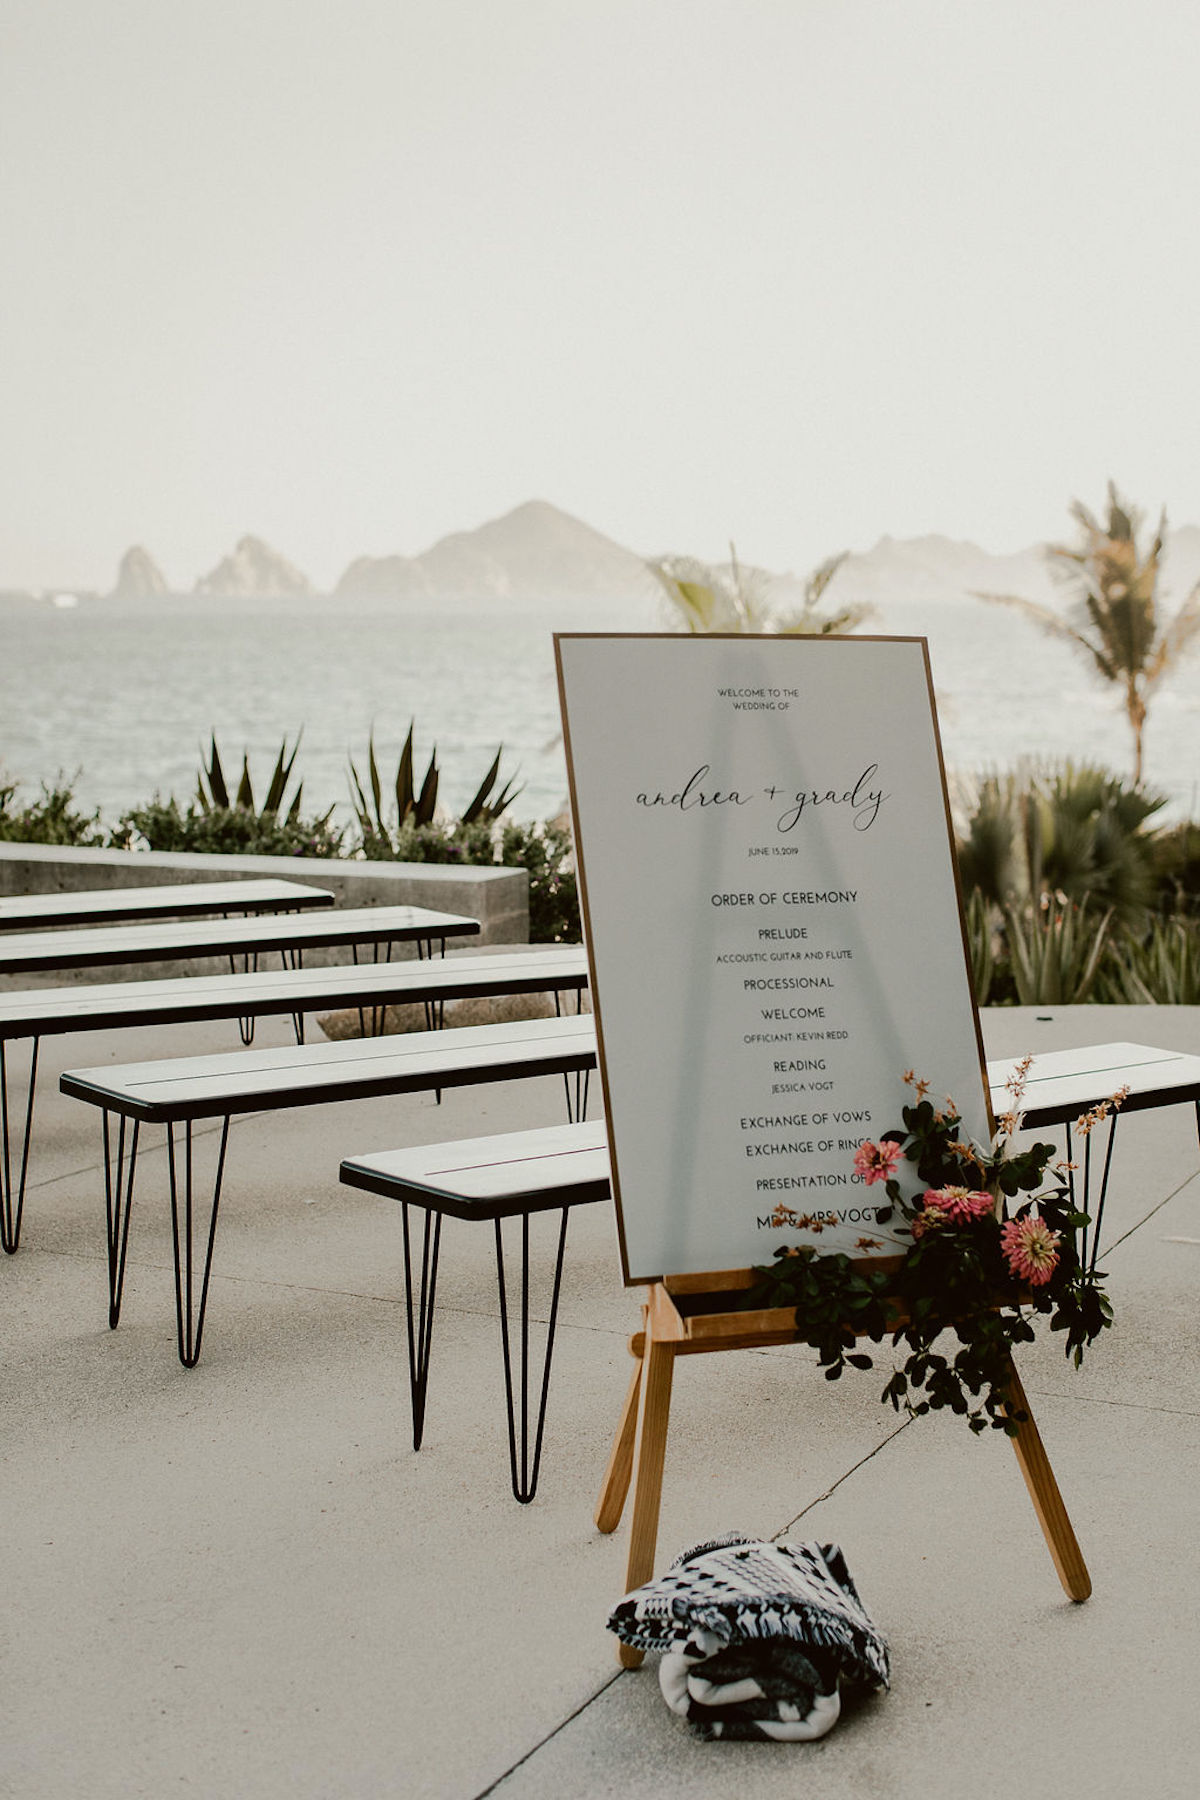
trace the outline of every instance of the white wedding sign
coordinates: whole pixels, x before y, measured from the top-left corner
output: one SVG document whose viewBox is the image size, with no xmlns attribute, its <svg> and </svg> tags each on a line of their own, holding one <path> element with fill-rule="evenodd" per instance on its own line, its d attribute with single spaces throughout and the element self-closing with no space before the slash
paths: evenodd
<svg viewBox="0 0 1200 1800">
<path fill-rule="evenodd" d="M 627 1283 L 767 1263 L 781 1241 L 868 1257 L 896 1253 L 893 1221 L 879 1219 L 883 1188 L 863 1185 L 852 1160 L 859 1143 L 900 1124 L 907 1069 L 928 1081 L 936 1104 L 952 1094 L 969 1134 L 987 1140 L 990 1118 L 982 1046 L 972 992 L 926 647 L 923 639 L 558 634 L 555 641 L 623 1267 Z"/>
</svg>

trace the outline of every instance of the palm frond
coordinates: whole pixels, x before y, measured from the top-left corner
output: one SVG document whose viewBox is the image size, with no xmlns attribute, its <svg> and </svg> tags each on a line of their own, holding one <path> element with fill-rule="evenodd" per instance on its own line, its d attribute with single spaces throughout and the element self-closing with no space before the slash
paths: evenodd
<svg viewBox="0 0 1200 1800">
<path fill-rule="evenodd" d="M 1175 665 L 1189 646 L 1200 634 L 1200 581 L 1198 581 L 1161 635 L 1146 671 L 1146 688 L 1151 690 Z"/>
</svg>

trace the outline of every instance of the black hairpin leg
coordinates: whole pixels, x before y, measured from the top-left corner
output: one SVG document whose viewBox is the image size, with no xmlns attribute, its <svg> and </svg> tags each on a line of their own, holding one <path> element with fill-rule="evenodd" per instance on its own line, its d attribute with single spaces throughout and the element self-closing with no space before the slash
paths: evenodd
<svg viewBox="0 0 1200 1800">
<path fill-rule="evenodd" d="M 1110 1117 L 1098 1197 L 1094 1211 L 1090 1203 L 1085 1203 L 1084 1210 L 1091 1216 L 1091 1225 L 1087 1228 L 1091 1240 L 1090 1255 L 1087 1266 L 1089 1273 L 1094 1273 L 1100 1248 L 1100 1233 L 1108 1187 L 1118 1115 L 1114 1108 Z M 1090 1134 L 1085 1143 L 1085 1202 L 1090 1201 L 1089 1187 L 1091 1139 Z"/>
<path fill-rule="evenodd" d="M 586 1114 L 588 1099 L 589 1071 L 583 1070 L 564 1074 L 568 1120 L 580 1123 Z M 564 1017 L 560 990 L 554 989 L 555 1015 Z M 575 989 L 576 1002 L 574 1013 L 579 1016 L 582 1012 L 583 989 L 579 987 Z"/>
<path fill-rule="evenodd" d="M 402 1202 L 402 1216 L 408 1349 L 414 1451 L 420 1449 L 423 1435 L 442 1214 L 422 1208 L 424 1217 L 421 1250 L 419 1296 L 416 1311 L 414 1315 L 413 1265 L 408 1202 Z"/>
<path fill-rule="evenodd" d="M 189 1120 L 178 1126 L 173 1122 L 167 1126 L 167 1138 L 175 1270 L 178 1351 L 182 1365 L 194 1368 L 199 1358 L 229 1128 L 229 1116 L 223 1118 L 198 1301 L 195 1292 L 193 1177 L 193 1121 Z M 182 1132 L 182 1144 L 177 1144 L 176 1131 Z"/>
<path fill-rule="evenodd" d="M 258 972 L 258 952 L 244 952 L 239 955 L 230 951 L 228 958 L 232 975 L 254 973 Z M 253 1015 L 238 1017 L 238 1027 L 241 1040 L 246 1047 L 254 1040 L 255 1019 Z"/>
<path fill-rule="evenodd" d="M 588 1101 L 590 1070 L 584 1069 L 571 1072 L 564 1072 L 563 1077 L 566 1096 L 568 1122 L 581 1122 L 586 1116 Z"/>
<path fill-rule="evenodd" d="M 107 1253 L 109 1284 L 109 1328 L 115 1330 L 120 1318 L 127 1245 L 140 1122 L 119 1115 L 115 1156 L 111 1141 L 111 1113 L 106 1109 L 103 1114 Z"/>
<path fill-rule="evenodd" d="M 444 999 L 433 999 L 424 1001 L 424 1010 L 426 1030 L 441 1030 L 444 1025 Z M 416 939 L 418 961 L 433 960 L 435 938 L 431 936 Z M 443 936 L 436 940 L 440 946 L 438 954 L 444 959 L 445 954 L 446 938 Z M 435 1103 L 440 1106 L 442 1097 L 442 1089 L 434 1089 Z"/>
<path fill-rule="evenodd" d="M 494 1220 L 512 1489 L 515 1498 L 524 1505 L 533 1500 L 538 1482 L 553 1347 L 566 1240 L 569 1209 L 563 1208 L 537 1409 L 537 1417 L 531 1456 L 530 1449 L 529 1242 L 529 1214 L 521 1214 L 521 1273 L 519 1438 L 514 1406 L 513 1355 L 511 1349 L 501 1219 Z"/>
<path fill-rule="evenodd" d="M 280 947 L 281 967 L 286 970 L 299 970 L 303 968 L 303 947 L 299 945 Z M 296 1044 L 305 1043 L 305 1030 L 304 1015 L 301 1011 L 291 1014 Z"/>
<path fill-rule="evenodd" d="M 1072 1207 L 1088 1215 L 1090 1223 L 1084 1229 L 1080 1249 L 1080 1265 L 1090 1273 L 1094 1273 L 1099 1250 L 1100 1230 L 1107 1196 L 1118 1114 L 1114 1109 L 1110 1115 L 1098 1193 L 1093 1210 L 1092 1195 L 1092 1159 L 1091 1132 L 1084 1134 L 1082 1179 L 1078 1196 L 1076 1192 L 1075 1168 L 1068 1166 L 1068 1189 Z M 1066 1161 L 1070 1166 L 1073 1160 L 1070 1153 L 1071 1129 L 1069 1124 L 1065 1127 L 1067 1146 Z M 1196 1104 L 1200 1116 L 1200 1103 Z"/>
<path fill-rule="evenodd" d="M 10 1128 L 7 1061 L 7 1042 L 0 1039 L 0 1241 L 6 1254 L 14 1254 L 18 1248 L 24 1201 L 35 1096 L 39 1040 L 36 1036 L 32 1041 L 24 1125 L 19 1145 L 19 1170 L 14 1188 L 13 1172 L 14 1150 Z"/>
<path fill-rule="evenodd" d="M 387 1004 L 383 1003 L 367 1008 L 360 1005 L 357 1009 L 361 1037 L 386 1035 L 386 1024 Z"/>
</svg>

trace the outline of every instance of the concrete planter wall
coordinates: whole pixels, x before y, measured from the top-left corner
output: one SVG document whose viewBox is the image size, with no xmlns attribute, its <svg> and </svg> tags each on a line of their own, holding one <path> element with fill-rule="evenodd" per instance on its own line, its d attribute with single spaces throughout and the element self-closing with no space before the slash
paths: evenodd
<svg viewBox="0 0 1200 1800">
<path fill-rule="evenodd" d="M 461 940 L 462 945 L 528 943 L 528 872 L 522 869 L 301 858 L 116 851 L 0 842 L 0 894 L 67 892 L 86 889 L 274 877 L 286 878 L 330 889 L 339 907 L 414 905 L 479 919 L 482 933 L 478 939 Z M 146 964 L 124 970 L 81 971 L 80 979 L 145 979 L 177 973 L 224 973 L 226 963 L 196 961 L 180 967 Z M 305 959 L 313 964 L 351 960 L 349 951 L 313 952 Z"/>
</svg>

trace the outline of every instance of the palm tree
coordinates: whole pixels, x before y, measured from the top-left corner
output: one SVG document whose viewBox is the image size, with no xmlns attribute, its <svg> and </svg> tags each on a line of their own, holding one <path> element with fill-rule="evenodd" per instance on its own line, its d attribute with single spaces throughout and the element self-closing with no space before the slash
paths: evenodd
<svg viewBox="0 0 1200 1800">
<path fill-rule="evenodd" d="M 1134 738 L 1134 783 L 1142 781 L 1143 736 L 1150 697 L 1200 630 L 1200 580 L 1195 584 L 1170 622 L 1160 615 L 1159 575 L 1166 530 L 1165 509 L 1150 547 L 1143 552 L 1137 542 L 1143 516 L 1124 502 L 1109 482 L 1107 522 L 1102 524 L 1081 502 L 1073 501 L 1070 510 L 1082 534 L 1079 546 L 1050 545 L 1046 549 L 1052 571 L 1071 588 L 1071 600 L 1064 614 L 1016 595 L 980 594 L 979 598 L 1018 609 L 1050 635 L 1066 641 L 1083 654 L 1098 677 L 1120 687 Z"/>
<path fill-rule="evenodd" d="M 826 635 L 854 631 L 870 614 L 870 607 L 849 603 L 829 613 L 821 610 L 821 601 L 847 553 L 828 558 L 806 579 L 802 607 L 789 611 L 777 611 L 770 595 L 775 578 L 765 570 L 742 567 L 732 545 L 729 565 L 710 565 L 686 556 L 663 556 L 647 564 L 665 591 L 677 628 L 690 634 L 726 633 L 788 635 Z"/>
</svg>

